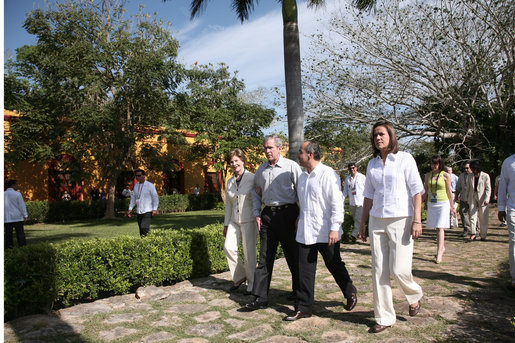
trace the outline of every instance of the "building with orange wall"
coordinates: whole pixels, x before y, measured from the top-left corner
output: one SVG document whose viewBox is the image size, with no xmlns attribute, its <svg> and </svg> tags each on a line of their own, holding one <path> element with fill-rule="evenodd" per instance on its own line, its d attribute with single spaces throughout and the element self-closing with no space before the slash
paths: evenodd
<svg viewBox="0 0 515 343">
<path fill-rule="evenodd" d="M 94 160 L 87 161 L 83 158 L 79 161 L 74 157 L 63 153 L 59 158 L 45 163 L 32 163 L 28 161 L 23 161 L 15 165 L 5 165 L 4 179 L 16 179 L 20 185 L 20 190 L 26 200 L 59 200 L 65 189 L 76 200 L 85 200 L 90 199 L 90 193 L 93 185 L 100 189 L 105 189 L 107 185 L 101 178 L 96 169 Z M 160 140 L 157 133 L 151 140 L 143 143 L 150 143 L 159 147 L 162 152 L 171 152 L 178 157 L 170 162 L 164 170 L 147 170 L 147 180 L 155 184 L 159 195 L 177 193 L 184 194 L 193 193 L 194 186 L 199 185 L 201 192 L 219 192 L 221 181 L 220 173 L 211 167 L 212 163 L 208 159 L 193 161 L 187 159 L 187 149 L 170 144 L 164 140 Z M 135 181 L 132 168 L 127 168 L 120 176 L 117 182 L 116 193 L 119 197 L 127 184 L 132 188 Z M 10 134 L 10 123 L 20 116 L 20 112 L 4 110 L 4 138 Z M 194 133 L 182 132 L 188 144 L 193 144 L 195 137 Z M 83 177 L 77 178 L 75 175 L 79 174 Z"/>
</svg>

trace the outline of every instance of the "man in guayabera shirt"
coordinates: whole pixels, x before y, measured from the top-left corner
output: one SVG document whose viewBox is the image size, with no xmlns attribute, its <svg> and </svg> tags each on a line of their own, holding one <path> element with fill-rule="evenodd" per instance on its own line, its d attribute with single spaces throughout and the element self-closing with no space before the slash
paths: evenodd
<svg viewBox="0 0 515 343">
<path fill-rule="evenodd" d="M 245 305 L 245 309 L 252 310 L 268 307 L 268 295 L 277 248 L 280 242 L 284 252 L 286 260 L 292 276 L 292 291 L 291 298 L 295 297 L 298 286 L 298 249 L 295 237 L 295 224 L 299 214 L 298 202 L 296 187 L 298 178 L 302 171 L 296 162 L 281 156 L 282 140 L 276 136 L 266 136 L 264 140 L 264 148 L 266 157 L 268 161 L 260 165 L 255 175 L 254 183 L 256 192 L 253 198 L 253 207 L 260 238 L 259 262 L 255 272 L 252 294 L 254 298 L 251 302 Z M 266 205 L 260 213 L 262 204 Z"/>
</svg>

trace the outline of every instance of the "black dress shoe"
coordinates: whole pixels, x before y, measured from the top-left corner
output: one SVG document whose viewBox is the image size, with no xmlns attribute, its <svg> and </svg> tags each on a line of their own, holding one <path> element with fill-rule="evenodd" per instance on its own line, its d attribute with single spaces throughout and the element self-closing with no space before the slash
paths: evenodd
<svg viewBox="0 0 515 343">
<path fill-rule="evenodd" d="M 372 333 L 378 333 L 383 331 L 390 327 L 391 326 L 386 326 L 378 324 L 377 324 L 370 328 L 369 332 Z"/>
<path fill-rule="evenodd" d="M 301 311 L 297 311 L 296 313 L 290 316 L 283 318 L 284 321 L 294 321 L 298 320 L 302 318 L 307 318 L 311 317 L 311 313 L 306 313 Z"/>
<path fill-rule="evenodd" d="M 264 301 L 258 301 L 257 299 L 247 304 L 246 303 L 245 308 L 248 310 L 252 310 L 250 311 L 267 308 L 268 306 L 268 302 Z"/>
<path fill-rule="evenodd" d="M 357 290 L 353 285 L 353 290 L 352 294 L 350 298 L 347 298 L 347 304 L 345 307 L 345 308 L 347 311 L 351 311 L 356 305 L 358 301 L 357 296 Z"/>
<path fill-rule="evenodd" d="M 247 296 L 253 294 L 249 291 L 245 290 L 243 293 L 244 296 Z"/>
</svg>

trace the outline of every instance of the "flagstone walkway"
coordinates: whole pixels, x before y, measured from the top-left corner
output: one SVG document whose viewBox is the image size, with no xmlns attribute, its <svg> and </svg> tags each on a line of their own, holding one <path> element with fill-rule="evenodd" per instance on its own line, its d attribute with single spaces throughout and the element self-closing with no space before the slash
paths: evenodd
<svg viewBox="0 0 515 343">
<path fill-rule="evenodd" d="M 396 284 L 393 288 L 398 322 L 391 328 L 379 334 L 371 334 L 366 331 L 374 324 L 370 261 L 370 248 L 368 243 L 342 245 L 342 256 L 358 290 L 358 304 L 352 312 L 344 311 L 342 294 L 320 259 L 317 273 L 314 316 L 294 322 L 285 322 L 281 319 L 293 310 L 292 302 L 287 300 L 290 287 L 290 277 L 284 258 L 276 261 L 271 288 L 270 308 L 251 312 L 239 312 L 240 308 L 250 299 L 241 292 L 230 294 L 225 291 L 231 286 L 229 272 L 183 282 L 167 287 L 150 287 L 139 289 L 137 293 L 105 299 L 60 310 L 56 316 L 37 315 L 20 318 L 4 324 L 4 342 L 196 342 L 256 342 L 269 343 L 318 342 L 322 343 L 351 342 L 515 342 L 515 294 L 506 288 L 509 278 L 507 262 L 508 246 L 507 228 L 499 226 L 492 208 L 490 229 L 486 241 L 467 242 L 460 236 L 461 230 L 447 230 L 446 251 L 443 264 L 435 264 L 436 234 L 434 230 L 425 230 L 423 236 L 415 244 L 413 272 L 424 291 L 421 312 L 415 317 L 408 317 L 408 305 Z"/>
</svg>

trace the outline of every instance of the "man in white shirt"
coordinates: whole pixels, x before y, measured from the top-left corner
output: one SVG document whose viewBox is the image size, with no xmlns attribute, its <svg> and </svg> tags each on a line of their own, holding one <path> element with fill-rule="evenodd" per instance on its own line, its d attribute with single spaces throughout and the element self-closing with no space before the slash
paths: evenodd
<svg viewBox="0 0 515 343">
<path fill-rule="evenodd" d="M 509 262 L 511 278 L 511 287 L 508 287 L 513 291 L 515 291 L 515 154 L 513 154 L 504 161 L 501 168 L 501 175 L 499 183 L 498 196 L 498 218 L 501 222 L 506 221 L 509 232 Z"/>
<path fill-rule="evenodd" d="M 348 197 L 351 212 L 354 222 L 354 227 L 351 236 L 352 243 L 355 243 L 358 237 L 363 207 L 363 192 L 365 184 L 366 179 L 365 175 L 358 172 L 357 167 L 355 163 L 349 163 L 348 168 L 350 175 L 346 177 L 344 184 L 343 195 L 344 199 Z"/>
<path fill-rule="evenodd" d="M 16 180 L 9 180 L 6 184 L 7 189 L 4 193 L 4 249 L 12 248 L 14 244 L 13 241 L 13 229 L 15 229 L 17 239 L 17 243 L 19 247 L 26 245 L 26 238 L 24 232 L 24 221 L 28 218 L 28 214 L 26 208 L 23 198 L 20 192 L 18 192 L 18 184 Z"/>
<path fill-rule="evenodd" d="M 299 287 L 295 304 L 295 313 L 284 318 L 285 321 L 292 321 L 311 316 L 314 299 L 315 280 L 318 251 L 322 256 L 326 266 L 333 276 L 347 301 L 345 308 L 349 311 L 353 309 L 357 303 L 357 291 L 341 258 L 339 248 L 342 231 L 341 227 L 344 217 L 344 207 L 340 179 L 334 170 L 320 162 L 321 155 L 319 145 L 312 141 L 306 141 L 300 147 L 298 157 L 300 165 L 307 169 L 299 176 L 297 193 L 299 200 L 300 213 L 297 223 L 296 239 L 299 244 Z"/>
<path fill-rule="evenodd" d="M 128 211 L 127 213 L 128 217 L 131 217 L 131 211 L 136 205 L 137 211 L 137 216 L 140 236 L 146 236 L 150 230 L 150 227 L 152 216 L 156 215 L 159 202 L 159 200 L 155 186 L 151 183 L 145 180 L 145 173 L 142 169 L 135 170 L 135 176 L 138 182 L 135 184 Z"/>
</svg>

